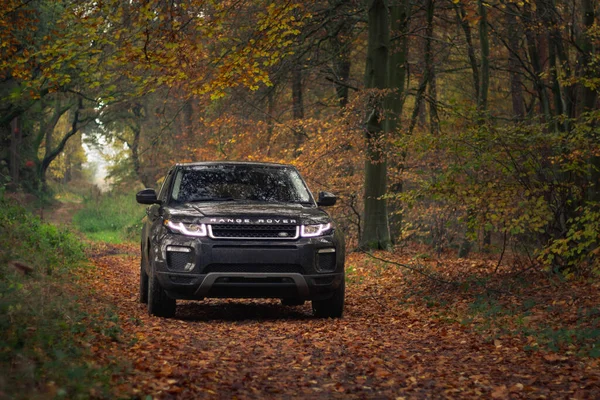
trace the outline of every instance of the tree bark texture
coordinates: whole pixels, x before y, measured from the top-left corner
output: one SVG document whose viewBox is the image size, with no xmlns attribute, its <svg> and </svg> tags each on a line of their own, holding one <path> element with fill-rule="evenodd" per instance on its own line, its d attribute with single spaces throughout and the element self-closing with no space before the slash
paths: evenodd
<svg viewBox="0 0 600 400">
<path fill-rule="evenodd" d="M 488 106 L 488 99 L 490 75 L 490 67 L 489 63 L 490 51 L 487 14 L 487 7 L 482 0 L 479 0 L 479 35 L 481 51 L 481 66 L 480 75 L 481 79 L 480 83 L 479 94 L 477 105 L 481 119 L 486 117 Z"/>
<path fill-rule="evenodd" d="M 490 65 L 489 61 L 490 55 L 490 49 L 488 27 L 487 7 L 482 0 L 479 0 L 479 35 L 481 51 L 480 74 L 481 78 L 479 92 L 478 90 L 479 96 L 477 103 L 477 107 L 479 116 L 479 123 L 483 126 L 487 125 L 490 120 L 488 113 L 488 100 L 490 76 Z M 484 245 L 489 246 L 491 243 L 491 231 L 490 231 L 484 229 L 483 240 Z"/>
<path fill-rule="evenodd" d="M 553 114 L 555 116 L 563 115 L 568 116 L 572 116 L 572 104 L 573 100 L 571 97 L 572 90 L 561 87 L 560 76 L 561 72 L 565 78 L 570 78 L 570 73 L 569 61 L 564 49 L 563 39 L 559 30 L 559 13 L 556 7 L 554 0 L 537 0 L 537 12 L 541 21 L 548 31 L 546 37 L 548 44 L 548 51 L 549 73 L 551 81 L 552 98 L 554 107 Z M 567 130 L 568 126 L 567 122 L 556 126 L 563 130 Z"/>
<path fill-rule="evenodd" d="M 508 65 L 510 75 L 511 97 L 512 103 L 513 117 L 518 120 L 522 120 L 525 116 L 525 106 L 523 94 L 523 86 L 521 78 L 521 66 L 518 54 L 519 47 L 519 26 L 516 17 L 517 10 L 516 5 L 509 3 L 505 15 L 505 21 L 508 31 L 508 50 L 509 54 Z"/>
<path fill-rule="evenodd" d="M 184 127 L 183 125 L 182 133 L 188 137 L 193 137 L 194 133 L 194 123 L 193 118 L 194 112 L 193 99 L 191 98 L 186 100 L 183 109 L 183 120 Z"/>
<path fill-rule="evenodd" d="M 364 200 L 365 204 L 364 221 L 364 228 L 360 243 L 360 247 L 364 249 L 386 249 L 391 246 L 391 242 L 386 200 L 381 197 L 386 194 L 387 184 L 387 164 L 385 152 L 385 136 L 383 128 L 383 98 L 381 93 L 373 93 L 370 98 L 367 111 L 366 137 L 365 184 L 365 191 Z M 388 76 L 387 71 L 389 52 L 390 33 L 388 8 L 385 0 L 370 0 L 368 6 L 368 45 L 365 76 L 365 85 L 367 89 L 378 89 L 382 90 L 388 88 Z"/>
<path fill-rule="evenodd" d="M 388 57 L 388 77 L 387 86 L 392 91 L 386 98 L 385 109 L 386 107 L 385 126 L 386 132 L 392 135 L 398 134 L 395 129 L 399 125 L 405 98 L 405 92 L 407 69 L 408 47 L 408 34 L 411 9 L 411 5 L 409 0 L 399 0 L 394 2 L 389 6 L 390 22 L 390 32 L 396 39 L 390 42 Z"/>
<path fill-rule="evenodd" d="M 596 22 L 597 15 L 595 13 L 594 0 L 583 0 L 582 4 L 584 31 L 580 37 L 579 42 L 582 53 L 579 60 L 581 73 L 584 80 L 590 79 L 594 77 L 594 72 L 592 64 L 595 53 L 595 49 L 591 40 L 586 31 L 593 27 Z M 600 156 L 592 155 L 588 163 L 589 177 L 589 182 L 587 194 L 587 200 L 591 202 L 600 202 Z M 581 107 L 578 113 L 584 113 L 593 111 L 596 107 L 598 99 L 598 91 L 584 84 L 581 89 L 582 93 L 582 98 Z M 594 129 L 590 129 L 590 135 L 593 135 Z"/>
<path fill-rule="evenodd" d="M 581 51 L 581 55 L 579 60 L 581 75 L 585 78 L 593 78 L 595 75 L 592 66 L 594 51 L 594 46 L 589 36 L 586 31 L 593 27 L 596 17 L 594 5 L 595 1 L 593 0 L 582 0 L 582 4 L 584 32 L 582 32 L 578 40 Z M 582 99 L 579 114 L 590 111 L 595 109 L 597 98 L 597 90 L 582 84 Z"/>
<path fill-rule="evenodd" d="M 20 149 L 22 138 L 22 128 L 21 124 L 20 117 L 17 117 L 12 120 L 10 125 L 11 129 L 10 156 L 10 161 L 9 168 L 11 180 L 11 186 L 15 188 L 20 184 L 20 177 L 19 173 L 20 165 Z"/>
<path fill-rule="evenodd" d="M 433 58 L 432 49 L 433 27 L 433 19 L 435 7 L 435 0 L 426 0 L 426 26 L 425 33 L 424 56 L 424 72 L 415 97 L 415 103 L 409 127 L 408 133 L 412 134 L 417 122 L 417 118 L 421 112 L 424 96 L 433 74 Z"/>
<path fill-rule="evenodd" d="M 460 25 L 464 33 L 467 46 L 467 50 L 469 62 L 471 67 L 473 83 L 473 87 L 475 88 L 475 98 L 476 102 L 479 98 L 479 92 L 480 82 L 479 69 L 474 47 L 473 42 L 471 30 L 469 23 L 467 19 L 467 14 L 463 4 L 459 2 L 456 6 L 456 10 Z"/>
<path fill-rule="evenodd" d="M 536 22 L 531 11 L 531 6 L 525 2 L 523 15 L 525 22 L 525 35 L 527 43 L 527 48 L 530 61 L 533 70 L 532 77 L 540 104 L 540 110 L 546 121 L 546 122 L 550 122 L 552 118 L 549 102 L 549 99 L 545 84 L 542 78 L 543 74 L 542 61 L 538 43 L 538 38 L 534 31 Z"/>
<path fill-rule="evenodd" d="M 304 118 L 303 86 L 301 66 L 297 65 L 292 69 L 292 97 L 293 119 L 296 123 Z M 300 152 L 299 150 L 303 144 L 305 135 L 299 124 L 294 127 L 295 141 L 295 147 L 296 153 L 298 156 Z"/>
<path fill-rule="evenodd" d="M 331 66 L 331 72 L 333 76 L 333 80 L 336 93 L 340 107 L 344 107 L 348 104 L 349 96 L 349 88 L 348 83 L 350 76 L 351 64 L 351 53 L 352 21 L 347 18 L 338 18 L 326 25 L 332 57 Z M 353 5 L 347 0 L 329 0 L 330 8 L 345 10 Z"/>
<path fill-rule="evenodd" d="M 406 82 L 407 78 L 409 25 L 411 17 L 411 2 L 407 0 L 398 0 L 391 3 L 389 7 L 390 19 L 390 32 L 391 36 L 388 60 L 388 80 L 387 85 L 390 91 L 385 100 L 385 123 L 384 128 L 387 137 L 396 137 L 403 134 L 406 129 L 402 129 L 401 121 L 402 113 L 406 97 Z M 390 228 L 390 235 L 393 241 L 401 231 L 403 220 L 401 201 L 392 201 L 385 205 L 390 212 L 388 224 Z M 397 163 L 389 167 L 401 174 L 404 168 L 403 154 Z M 398 181 L 389 189 L 394 193 L 401 193 L 403 189 L 402 181 Z"/>
<path fill-rule="evenodd" d="M 73 119 L 71 124 L 71 128 L 61 139 L 56 145 L 56 146 L 47 153 L 45 155 L 41 162 L 40 173 L 39 179 L 42 183 L 44 190 L 46 190 L 46 174 L 50 165 L 63 151 L 69 139 L 77 133 L 82 126 L 81 123 L 86 123 L 90 120 L 80 120 L 80 113 L 83 108 L 83 100 L 79 96 L 75 110 L 73 112 Z"/>
<path fill-rule="evenodd" d="M 133 106 L 134 121 L 130 126 L 133 134 L 133 138 L 131 144 L 128 144 L 131 150 L 133 166 L 136 174 L 144 186 L 148 188 L 153 187 L 155 183 L 154 180 L 145 173 L 142 163 L 140 151 L 139 151 L 142 132 L 143 121 L 146 116 L 146 111 L 144 105 L 137 103 Z"/>
</svg>

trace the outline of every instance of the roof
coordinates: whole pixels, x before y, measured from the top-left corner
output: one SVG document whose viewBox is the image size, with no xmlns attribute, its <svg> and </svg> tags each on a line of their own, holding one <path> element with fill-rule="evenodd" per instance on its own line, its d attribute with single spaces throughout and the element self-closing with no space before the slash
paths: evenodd
<svg viewBox="0 0 600 400">
<path fill-rule="evenodd" d="M 203 166 L 226 165 L 256 166 L 281 167 L 289 167 L 296 168 L 291 165 L 278 163 L 262 162 L 240 161 L 207 161 L 205 162 L 176 163 L 176 166 L 192 167 L 197 166 Z"/>
</svg>

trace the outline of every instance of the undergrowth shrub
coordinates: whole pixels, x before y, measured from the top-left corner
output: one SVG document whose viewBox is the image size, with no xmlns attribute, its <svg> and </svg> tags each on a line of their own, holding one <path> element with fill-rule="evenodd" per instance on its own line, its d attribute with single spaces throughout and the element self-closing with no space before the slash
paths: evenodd
<svg viewBox="0 0 600 400">
<path fill-rule="evenodd" d="M 86 303 L 86 291 L 79 288 L 75 277 L 86 265 L 82 244 L 72 233 L 44 223 L 21 207 L 12 205 L 0 193 L 0 372 L 0 397 L 20 399 L 39 398 L 69 398 L 110 397 L 108 384 L 111 376 L 111 372 L 90 362 L 89 343 L 102 333 L 99 324 L 107 310 L 96 310 L 92 316 L 81 305 Z M 14 262 L 23 266 L 27 272 L 19 271 Z"/>
<path fill-rule="evenodd" d="M 559 266 L 563 268 L 563 272 L 568 278 L 571 274 L 588 270 L 600 277 L 600 204 L 596 203 L 589 203 L 576 209 L 573 216 L 567 222 L 569 228 L 564 235 L 553 240 L 545 247 L 541 250 L 539 258 L 550 268 L 553 266 Z"/>
<path fill-rule="evenodd" d="M 600 226 L 600 213 L 598 203 L 594 201 L 593 194 L 598 192 L 599 183 L 592 180 L 598 166 L 591 162 L 600 152 L 600 146 L 595 136 L 591 134 L 586 120 L 571 121 L 573 129 L 562 132 L 551 123 L 536 123 L 505 125 L 466 123 L 462 129 L 448 129 L 442 134 L 418 132 L 397 144 L 400 152 L 409 149 L 406 164 L 405 191 L 389 197 L 405 204 L 405 217 L 414 229 L 413 237 L 421 238 L 437 247 L 454 245 L 460 236 L 483 247 L 491 243 L 490 239 L 496 237 L 496 246 L 506 246 L 507 242 L 518 243 L 521 251 L 545 269 L 568 275 L 583 272 L 599 272 Z"/>
</svg>

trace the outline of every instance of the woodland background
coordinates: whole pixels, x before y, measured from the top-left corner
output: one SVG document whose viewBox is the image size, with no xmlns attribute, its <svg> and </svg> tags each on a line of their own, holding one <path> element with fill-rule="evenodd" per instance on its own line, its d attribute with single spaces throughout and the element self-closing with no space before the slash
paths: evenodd
<svg viewBox="0 0 600 400">
<path fill-rule="evenodd" d="M 472 248 L 525 255 L 535 266 L 564 273 L 598 272 L 600 219 L 598 97 L 600 78 L 598 3 L 592 0 L 436 0 L 220 1 L 197 0 L 81 1 L 3 0 L 0 15 L 0 171 L 3 191 L 24 190 L 41 198 L 53 192 L 53 184 L 86 181 L 84 142 L 104 148 L 111 159 L 110 178 L 112 191 L 158 186 L 165 170 L 175 162 L 227 159 L 272 161 L 295 164 L 313 189 L 334 191 L 341 199 L 333 212 L 351 248 L 387 249 L 417 241 L 431 245 L 438 253 L 451 249 L 466 257 Z"/>
<path fill-rule="evenodd" d="M 596 0 L 93 0 L 0 0 L 0 398 L 262 398 L 275 396 L 301 398 L 600 398 L 600 369 L 600 6 Z M 153 319 L 136 299 L 139 276 L 139 227 L 145 209 L 134 202 L 137 189 L 157 186 L 172 163 L 205 160 L 250 160 L 292 163 L 299 168 L 314 193 L 324 189 L 339 195 L 337 205 L 329 209 L 347 238 L 345 317 L 334 321 L 313 318 L 309 306 L 285 307 L 273 300 L 182 302 L 176 319 Z M 99 188 L 94 163 L 100 156 L 108 168 L 106 182 Z"/>
</svg>

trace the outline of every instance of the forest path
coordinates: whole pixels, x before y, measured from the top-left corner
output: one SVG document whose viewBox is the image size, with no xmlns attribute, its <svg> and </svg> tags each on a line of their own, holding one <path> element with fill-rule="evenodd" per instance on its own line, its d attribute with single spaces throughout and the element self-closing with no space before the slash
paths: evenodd
<svg viewBox="0 0 600 400">
<path fill-rule="evenodd" d="M 67 202 L 59 201 L 49 207 L 41 209 L 40 214 L 43 220 L 49 223 L 51 223 L 57 226 L 72 226 L 72 220 L 74 215 L 84 206 L 82 202 L 75 202 L 71 201 Z"/>
<path fill-rule="evenodd" d="M 336 320 L 316 319 L 312 317 L 309 303 L 299 307 L 284 307 L 274 300 L 209 300 L 201 302 L 178 302 L 177 316 L 171 320 L 148 316 L 145 306 L 137 301 L 139 262 L 137 245 L 98 245 L 91 255 L 97 269 L 93 283 L 93 301 L 114 305 L 122 330 L 117 341 L 92 347 L 99 359 L 122 357 L 131 362 L 132 370 L 129 380 L 117 389 L 125 395 L 188 399 L 203 398 L 342 398 L 379 399 L 418 398 L 600 398 L 600 371 L 597 361 L 563 357 L 548 353 L 524 351 L 523 341 L 515 339 L 487 340 L 459 323 L 448 321 L 426 308 L 405 302 L 409 289 L 400 274 L 381 276 L 372 272 L 359 279 L 355 274 L 348 284 L 344 318 Z"/>
</svg>

